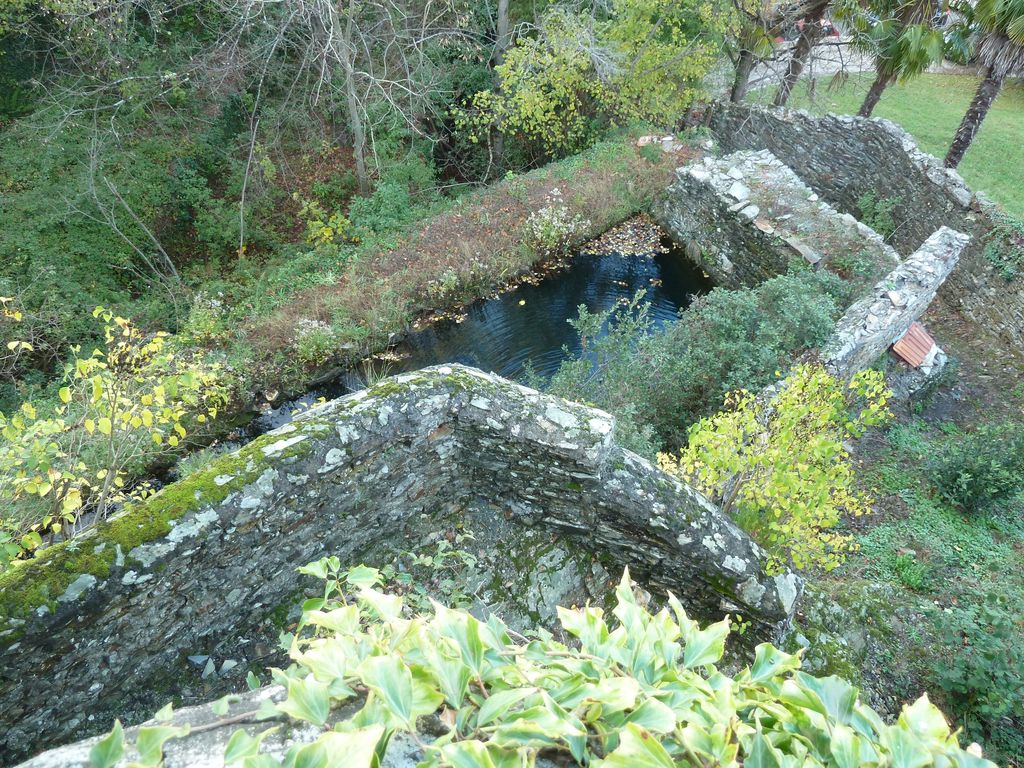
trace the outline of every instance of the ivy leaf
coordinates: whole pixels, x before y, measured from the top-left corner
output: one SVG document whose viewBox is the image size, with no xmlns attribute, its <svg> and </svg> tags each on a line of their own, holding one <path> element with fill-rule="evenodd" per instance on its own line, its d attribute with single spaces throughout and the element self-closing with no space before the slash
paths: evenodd
<svg viewBox="0 0 1024 768">
<path fill-rule="evenodd" d="M 260 745 L 266 736 L 278 729 L 274 727 L 262 731 L 258 736 L 254 737 L 244 730 L 240 729 L 234 732 L 225 747 L 224 754 L 224 764 L 229 765 L 240 760 L 244 760 L 257 756 Z"/>
<path fill-rule="evenodd" d="M 538 688 L 518 688 L 496 692 L 486 699 L 480 707 L 477 718 L 477 726 L 482 727 L 505 715 L 509 710 L 513 706 L 529 696 L 538 693 Z"/>
<path fill-rule="evenodd" d="M 898 726 L 889 726 L 883 735 L 889 750 L 892 768 L 923 768 L 932 764 L 932 755 L 921 743 L 918 738 L 911 733 Z"/>
<path fill-rule="evenodd" d="M 359 593 L 359 599 L 364 603 L 379 617 L 386 620 L 396 619 L 400 616 L 402 605 L 402 600 L 399 596 L 385 594 L 371 588 L 362 588 Z"/>
<path fill-rule="evenodd" d="M 321 627 L 340 634 L 351 634 L 358 628 L 360 617 L 358 606 L 351 604 L 326 612 L 315 610 L 308 611 L 304 617 L 304 621 L 308 624 Z"/>
<path fill-rule="evenodd" d="M 230 704 L 237 702 L 239 698 L 237 695 L 229 694 L 217 700 L 211 707 L 212 712 L 219 716 L 223 716 L 228 713 Z"/>
<path fill-rule="evenodd" d="M 676 714 L 669 706 L 654 698 L 648 698 L 626 718 L 626 723 L 632 723 L 649 731 L 657 733 L 669 733 L 675 729 L 677 722 Z"/>
<path fill-rule="evenodd" d="M 578 719 L 545 696 L 542 704 L 514 713 L 513 717 L 497 724 L 491 741 L 500 746 L 514 748 L 524 747 L 543 748 L 557 745 L 564 740 L 572 747 L 574 740 L 586 738 L 586 732 Z"/>
<path fill-rule="evenodd" d="M 604 678 L 591 685 L 586 692 L 584 700 L 602 704 L 606 713 L 621 711 L 633 707 L 640 692 L 640 684 L 632 677 L 615 677 L 613 678 Z"/>
<path fill-rule="evenodd" d="M 330 703 L 327 685 L 316 680 L 311 674 L 301 680 L 291 679 L 288 683 L 288 696 L 286 700 L 276 705 L 278 710 L 294 718 L 306 721 L 318 726 L 324 726 L 330 710 Z"/>
<path fill-rule="evenodd" d="M 817 678 L 797 671 L 794 675 L 794 680 L 804 691 L 810 704 L 810 708 L 842 724 L 849 724 L 857 698 L 858 690 L 847 682 L 836 676 Z"/>
<path fill-rule="evenodd" d="M 831 754 L 839 768 L 857 768 L 865 762 L 861 759 L 861 739 L 855 733 L 852 728 L 838 724 L 832 728 L 828 742 Z"/>
<path fill-rule="evenodd" d="M 455 641 L 461 653 L 463 662 L 470 668 L 475 676 L 481 676 L 484 657 L 484 648 L 480 633 L 480 621 L 466 613 L 452 610 L 432 600 L 435 615 L 434 624 L 440 631 L 443 636 L 448 637 Z"/>
<path fill-rule="evenodd" d="M 597 764 L 598 768 L 676 768 L 675 763 L 669 754 L 654 735 L 635 724 L 629 723 L 621 733 L 619 746 L 604 760 Z"/>
<path fill-rule="evenodd" d="M 440 686 L 445 698 L 451 707 L 457 710 L 461 708 L 467 694 L 470 681 L 472 676 L 470 668 L 452 653 L 446 655 L 445 650 L 437 644 L 429 643 L 422 650 L 427 664 Z M 485 704 L 491 701 L 492 697 Z"/>
<path fill-rule="evenodd" d="M 909 730 L 925 740 L 944 741 L 948 738 L 950 731 L 949 726 L 941 711 L 929 701 L 927 694 L 924 694 L 911 705 L 904 706 L 899 718 L 899 723 L 906 726 Z"/>
<path fill-rule="evenodd" d="M 758 722 L 756 731 L 751 740 L 743 761 L 744 768 L 782 768 L 784 763 L 784 757 L 780 751 L 776 749 L 764 735 Z"/>
<path fill-rule="evenodd" d="M 346 582 L 350 585 L 356 588 L 372 588 L 382 583 L 381 576 L 379 569 L 369 567 L 364 565 L 360 565 L 349 570 L 345 577 Z"/>
<path fill-rule="evenodd" d="M 295 655 L 295 660 L 300 662 L 314 675 L 317 680 L 330 686 L 337 682 L 342 686 L 332 691 L 332 695 L 337 698 L 343 690 L 348 691 L 348 695 L 355 695 L 343 682 L 349 671 L 349 660 L 346 643 L 336 638 L 328 638 L 316 641 L 306 652 Z"/>
<path fill-rule="evenodd" d="M 293 768 L 376 768 L 377 764 L 376 746 L 384 732 L 383 725 L 375 724 L 357 730 L 343 733 L 334 731 L 322 735 L 317 741 L 299 748 L 294 753 L 293 763 L 285 762 Z"/>
<path fill-rule="evenodd" d="M 750 681 L 756 683 L 766 682 L 783 673 L 795 670 L 800 666 L 799 656 L 787 654 L 767 643 L 762 643 L 755 648 L 755 659 L 750 671 Z"/>
<path fill-rule="evenodd" d="M 124 734 L 122 724 L 117 719 L 111 732 L 92 747 L 89 753 L 89 760 L 91 768 L 113 768 L 124 754 Z"/>
<path fill-rule="evenodd" d="M 320 560 L 312 562 L 298 568 L 297 572 L 304 575 L 309 575 L 322 580 L 328 578 L 328 558 L 323 558 Z"/>
<path fill-rule="evenodd" d="M 729 621 L 726 619 L 711 625 L 701 631 L 694 626 L 683 628 L 685 644 L 683 659 L 683 666 L 688 669 L 713 664 L 723 656 L 725 640 L 729 633 Z"/>
<path fill-rule="evenodd" d="M 183 736 L 188 734 L 190 729 L 188 726 L 177 727 L 169 726 L 152 726 L 139 728 L 135 746 L 139 754 L 139 761 L 141 765 L 154 767 L 160 765 L 163 760 L 163 746 L 169 739 Z"/>
<path fill-rule="evenodd" d="M 518 750 L 503 749 L 477 740 L 466 740 L 443 746 L 440 751 L 445 764 L 449 764 L 454 768 L 517 768 L 522 764 Z"/>
<path fill-rule="evenodd" d="M 281 768 L 282 763 L 270 755 L 266 754 L 262 754 L 254 756 L 243 758 L 242 768 Z"/>
<path fill-rule="evenodd" d="M 363 680 L 381 699 L 387 707 L 400 721 L 409 722 L 409 717 L 412 713 L 412 674 L 402 661 L 393 656 L 372 656 L 364 660 L 360 668 Z"/>
</svg>

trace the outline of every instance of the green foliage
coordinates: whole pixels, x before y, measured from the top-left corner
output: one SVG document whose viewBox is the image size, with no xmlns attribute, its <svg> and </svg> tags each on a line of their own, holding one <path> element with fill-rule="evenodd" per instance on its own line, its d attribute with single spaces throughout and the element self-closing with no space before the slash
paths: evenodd
<svg viewBox="0 0 1024 768">
<path fill-rule="evenodd" d="M 581 307 L 578 320 L 573 323 L 579 333 L 584 351 L 582 358 L 565 362 L 550 382 L 549 390 L 563 397 L 590 402 L 617 415 L 626 446 L 651 457 L 661 447 L 675 449 L 684 444 L 688 426 L 717 409 L 730 390 L 763 388 L 801 351 L 817 347 L 830 336 L 848 290 L 842 280 L 828 273 L 807 271 L 771 279 L 753 289 L 715 289 L 681 313 L 679 322 L 656 334 L 640 295 L 628 306 L 594 316 Z"/>
<path fill-rule="evenodd" d="M 652 334 L 653 326 L 649 313 L 650 305 L 643 302 L 644 293 L 640 291 L 627 306 L 614 308 L 602 313 L 590 313 L 584 305 L 579 306 L 577 320 L 570 321 L 579 335 L 582 351 L 580 357 L 564 361 L 547 386 L 548 391 L 569 399 L 592 403 L 614 414 L 617 419 L 617 440 L 621 445 L 642 455 L 653 457 L 659 446 L 644 399 L 650 384 L 651 370 L 643 364 L 654 358 L 661 339 Z"/>
<path fill-rule="evenodd" d="M 591 223 L 579 215 L 573 215 L 563 200 L 560 190 L 555 187 L 548 195 L 544 206 L 530 214 L 526 222 L 527 235 L 523 240 L 540 255 L 552 255 L 564 253 L 579 236 L 580 232 L 588 230 Z"/>
<path fill-rule="evenodd" d="M 948 444 L 962 441 L 965 435 L 952 429 L 930 430 L 925 422 L 917 420 L 891 428 L 888 434 L 888 449 L 875 464 L 874 479 L 888 492 L 900 495 L 884 504 L 887 511 L 900 510 L 860 537 L 861 557 L 850 561 L 849 567 L 863 570 L 871 579 L 905 587 L 914 612 L 931 616 L 932 620 L 893 642 L 891 655 L 914 668 L 916 678 L 926 682 L 972 739 L 982 739 L 987 751 L 1008 763 L 1021 752 L 1020 651 L 1024 646 L 1024 629 L 1018 619 L 1024 612 L 1024 578 L 1019 567 L 1021 547 L 1024 543 L 1024 521 L 1004 504 L 966 516 L 946 503 L 934 484 L 936 477 L 930 472 L 908 472 L 907 467 L 928 466 L 932 455 L 942 453 Z M 1000 712 L 997 704 L 1010 701 L 1012 709 Z M 924 583 L 917 587 L 918 574 L 923 575 Z M 880 620 L 888 624 L 889 616 L 884 613 Z M 912 593 L 920 588 L 926 595 Z"/>
<path fill-rule="evenodd" d="M 987 260 L 993 265 L 1003 278 L 1009 282 L 1020 276 L 1024 268 L 1024 221 L 1000 212 L 992 213 L 993 229 L 984 236 L 985 246 L 984 252 Z"/>
<path fill-rule="evenodd" d="M 851 42 L 860 50 L 875 57 L 876 72 L 881 76 L 904 82 L 923 73 L 931 64 L 942 60 L 944 49 L 943 33 L 931 26 L 935 12 L 934 5 L 926 0 L 873 0 L 869 3 L 840 2 L 836 8 L 837 16 L 848 23 Z"/>
<path fill-rule="evenodd" d="M 987 49 L 983 44 L 979 48 L 984 64 L 1005 75 L 1019 74 L 1024 58 L 1024 3 L 1019 0 L 980 0 L 974 6 L 974 17 L 977 22 L 979 33 L 993 39 L 997 44 Z"/>
<path fill-rule="evenodd" d="M 352 225 L 350 220 L 338 209 L 330 213 L 325 211 L 319 202 L 315 200 L 302 200 L 296 192 L 293 197 L 300 205 L 299 218 L 305 223 L 306 231 L 306 242 L 315 246 L 325 245 L 343 242 L 352 238 L 350 233 Z"/>
<path fill-rule="evenodd" d="M 600 128 L 610 123 L 646 122 L 673 125 L 702 91 L 702 81 L 718 57 L 720 42 L 730 15 L 724 6 L 702 1 L 672 2 L 665 0 L 613 0 L 605 14 L 597 15 L 554 6 L 541 17 L 537 36 L 521 36 L 496 69 L 501 85 L 498 91 L 488 89 L 476 92 L 459 122 L 474 140 L 481 140 L 494 125 L 504 133 L 540 141 L 550 153 L 577 151 L 594 140 Z"/>
<path fill-rule="evenodd" d="M 223 298 L 223 294 L 211 295 L 200 291 L 194 297 L 185 322 L 180 331 L 181 338 L 191 344 L 208 347 L 218 346 L 230 337 L 229 320 Z"/>
<path fill-rule="evenodd" d="M 86 505 L 102 519 L 112 503 L 146 495 L 146 486 L 130 488 L 126 480 L 141 456 L 150 458 L 174 450 L 187 435 L 186 424 L 214 419 L 227 398 L 219 366 L 205 364 L 192 354 L 178 354 L 169 347 L 167 333 L 145 334 L 126 319 L 98 306 L 93 314 L 100 319 L 105 345 L 86 356 L 74 346 L 52 416 L 45 416 L 28 400 L 10 417 L 0 413 L 0 497 L 9 508 L 19 501 L 29 500 L 29 510 L 41 506 L 37 519 L 20 519 L 12 514 L 0 520 L 6 559 L 33 551 L 42 543 L 42 536 L 73 529 Z"/>
<path fill-rule="evenodd" d="M 991 594 L 975 604 L 937 611 L 933 618 L 942 643 L 954 652 L 943 654 L 934 660 L 931 669 L 931 683 L 945 693 L 953 714 L 963 726 L 970 738 L 983 739 L 997 746 L 1008 754 L 1024 749 L 1024 734 L 999 727 L 1000 718 L 1019 717 L 1024 708 L 1024 646 L 1017 623 L 1019 618 L 1005 600 Z"/>
<path fill-rule="evenodd" d="M 902 197 L 892 197 L 878 198 L 873 192 L 867 192 L 858 199 L 857 203 L 861 221 L 880 235 L 887 241 L 891 238 L 898 228 L 894 215 L 895 209 L 902 204 Z"/>
<path fill-rule="evenodd" d="M 894 569 L 899 582 L 909 589 L 916 591 L 924 591 L 928 585 L 928 570 L 926 565 L 918 561 L 914 555 L 909 553 L 898 554 L 894 562 Z"/>
<path fill-rule="evenodd" d="M 951 503 L 968 512 L 974 513 L 991 508 L 996 503 L 1011 497 L 1024 490 L 1024 426 L 1012 423 L 982 425 L 972 432 L 956 436 L 933 450 L 928 457 L 927 464 L 930 477 L 942 496 Z"/>
<path fill-rule="evenodd" d="M 843 562 L 844 554 L 855 546 L 852 537 L 834 531 L 843 514 L 857 516 L 870 512 L 870 501 L 854 489 L 854 469 L 844 442 L 861 436 L 867 427 L 883 423 L 890 415 L 885 405 L 890 396 L 881 373 L 870 369 L 855 374 L 848 384 L 834 378 L 819 366 L 801 365 L 794 369 L 766 403 L 745 390 L 730 394 L 726 400 L 726 410 L 690 428 L 688 444 L 678 455 L 660 454 L 659 463 L 666 471 L 686 479 L 716 502 L 775 557 L 776 567 L 790 562 L 797 568 L 821 567 L 829 571 Z"/>
<path fill-rule="evenodd" d="M 226 748 L 247 767 L 334 765 L 363 768 L 379 765 L 395 732 L 416 732 L 417 719 L 442 710 L 443 735 L 415 735 L 422 746 L 421 768 L 532 765 L 541 754 L 566 763 L 606 768 L 786 765 L 994 765 L 961 748 L 941 713 L 924 697 L 904 708 L 895 724 L 889 725 L 859 699 L 857 689 L 838 677 L 815 678 L 799 671 L 800 659 L 766 644 L 758 645 L 752 665 L 730 678 L 717 669 L 729 631 L 729 619 L 702 628 L 671 594 L 667 606 L 654 615 L 638 603 L 627 571 L 618 587 L 612 623 L 599 608 L 558 609 L 562 630 L 574 640 L 567 646 L 541 630 L 528 637 L 511 633 L 496 616 L 484 621 L 434 602 L 431 614 L 411 615 L 400 598 L 380 590 L 380 573 L 363 565 L 343 574 L 330 557 L 299 570 L 327 580 L 323 598 L 306 604 L 296 636 L 289 638 L 290 668 L 271 670 L 275 681 L 288 691 L 281 704 L 265 704 L 258 717 L 286 716 L 325 729 L 315 743 L 292 746 L 282 762 L 259 752 L 259 739 L 235 734 Z M 351 718 L 330 720 L 333 706 L 357 698 L 357 691 L 367 691 L 361 707 Z"/>
<path fill-rule="evenodd" d="M 299 362 L 308 367 L 313 368 L 324 364 L 337 352 L 338 340 L 330 325 L 313 320 L 302 320 L 298 325 L 293 345 L 294 352 Z"/>
<path fill-rule="evenodd" d="M 432 549 L 401 553 L 394 561 L 380 569 L 384 582 L 390 585 L 395 593 L 403 596 L 407 605 L 417 613 L 429 611 L 433 596 L 440 596 L 449 607 L 471 610 L 478 598 L 465 589 L 477 571 L 477 557 L 465 549 L 474 538 L 471 531 L 456 531 L 448 535 L 438 535 L 436 543 Z"/>
</svg>

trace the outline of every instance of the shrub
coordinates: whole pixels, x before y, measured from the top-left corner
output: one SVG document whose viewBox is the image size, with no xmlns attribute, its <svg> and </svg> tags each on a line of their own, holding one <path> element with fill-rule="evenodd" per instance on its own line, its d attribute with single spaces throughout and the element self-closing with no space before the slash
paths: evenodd
<svg viewBox="0 0 1024 768">
<path fill-rule="evenodd" d="M 928 461 L 929 473 L 936 487 L 945 499 L 967 512 L 974 513 L 985 510 L 997 502 L 1012 497 L 1024 489 L 1024 425 L 1007 423 L 996 425 L 983 425 L 973 432 L 961 435 L 949 440 L 939 449 L 933 452 Z"/>
<path fill-rule="evenodd" d="M 591 223 L 578 214 L 573 215 L 563 199 L 560 190 L 555 188 L 548 193 L 545 206 L 530 214 L 526 222 L 528 236 L 525 241 L 538 253 L 544 255 L 563 253 L 580 233 L 589 229 Z"/>
<path fill-rule="evenodd" d="M 311 367 L 322 365 L 332 358 L 338 348 L 338 341 L 336 335 L 330 325 L 317 320 L 303 319 L 297 324 L 293 347 L 296 356 L 303 365 Z"/>
<path fill-rule="evenodd" d="M 844 282 L 827 272 L 804 272 L 774 278 L 753 289 L 715 289 L 681 313 L 679 322 L 657 333 L 639 295 L 629 304 L 594 316 L 581 306 L 578 320 L 573 323 L 582 340 L 583 356 L 563 364 L 547 386 L 551 392 L 567 398 L 590 402 L 615 414 L 628 446 L 651 457 L 659 446 L 675 450 L 684 444 L 688 425 L 715 411 L 729 392 L 741 389 L 757 390 L 767 385 L 801 351 L 819 346 L 829 337 L 848 294 Z"/>
<path fill-rule="evenodd" d="M 903 202 L 901 197 L 891 197 L 879 198 L 871 191 L 861 196 L 857 202 L 861 221 L 880 235 L 887 241 L 894 235 L 898 227 L 894 217 L 894 211 Z"/>
<path fill-rule="evenodd" d="M 992 744 L 1009 753 L 1024 751 L 1024 717 L 1024 648 L 1016 619 L 1004 601 L 995 595 L 988 595 L 983 602 L 965 607 L 940 611 L 934 617 L 936 627 L 949 653 L 936 658 L 931 668 L 931 683 L 945 693 L 950 709 L 972 739 L 992 739 Z M 1018 729 L 999 727 L 999 720 L 1007 717 L 1016 718 Z"/>
<path fill-rule="evenodd" d="M 688 425 L 718 409 L 727 393 L 741 389 L 759 390 L 773 381 L 777 371 L 785 368 L 802 351 L 819 347 L 833 332 L 834 324 L 849 296 L 848 287 L 842 280 L 828 273 L 804 271 L 771 279 L 752 289 L 731 291 L 718 288 L 698 299 L 666 333 L 658 375 L 649 391 L 657 431 L 670 446 L 682 446 Z"/>
<path fill-rule="evenodd" d="M 653 457 L 660 446 L 643 400 L 651 370 L 649 365 L 662 341 L 651 333 L 653 327 L 648 304 L 642 302 L 644 294 L 641 290 L 628 305 L 600 313 L 591 313 L 582 304 L 578 309 L 578 318 L 571 323 L 579 335 L 582 351 L 580 356 L 564 361 L 547 386 L 548 391 L 572 399 L 590 402 L 614 414 L 617 419 L 617 440 L 619 444 L 642 455 Z"/>
<path fill-rule="evenodd" d="M 288 691 L 280 704 L 265 700 L 259 718 L 292 718 L 322 730 L 315 743 L 293 745 L 282 762 L 261 750 L 262 737 L 236 731 L 225 751 L 246 766 L 330 766 L 369 768 L 380 765 L 394 734 L 411 731 L 422 749 L 421 768 L 505 767 L 534 765 L 542 754 L 560 765 L 589 765 L 598 768 L 788 765 L 995 765 L 961 749 L 940 711 L 924 696 L 904 708 L 895 724 L 887 726 L 878 714 L 860 701 L 857 689 L 838 677 L 817 678 L 800 672 L 800 656 L 785 654 L 769 644 L 758 645 L 752 664 L 731 678 L 717 669 L 730 628 L 729 619 L 702 628 L 670 594 L 667 606 L 654 615 L 637 601 L 627 571 L 616 591 L 615 623 L 609 622 L 600 608 L 559 609 L 559 621 L 571 644 L 559 643 L 549 632 L 513 633 L 495 616 L 483 622 L 468 613 L 434 603 L 432 615 L 411 615 L 399 597 L 380 590 L 380 573 L 363 565 L 342 574 L 337 558 L 326 558 L 299 570 L 326 580 L 323 597 L 306 602 L 296 635 L 286 640 L 293 663 L 287 670 L 272 669 L 274 680 Z M 145 742 L 153 765 L 160 762 L 165 741 L 188 734 L 188 729 L 161 724 L 140 729 L 136 750 Z M 109 768 L 125 753 L 123 728 L 119 724 L 92 748 L 92 765 Z M 333 706 L 353 699 L 359 711 L 337 723 L 329 720 Z M 441 711 L 441 734 L 417 730 L 418 719 Z M 157 718 L 170 719 L 169 706 Z"/>
<path fill-rule="evenodd" d="M 195 356 L 172 350 L 167 333 L 145 334 L 126 319 L 98 306 L 93 315 L 101 320 L 105 345 L 84 357 L 75 346 L 58 394 L 59 402 L 53 409 L 25 401 L 10 417 L 0 413 L 0 495 L 6 517 L 15 502 L 27 500 L 30 511 L 39 510 L 35 519 L 0 518 L 0 527 L 8 537 L 0 542 L 8 556 L 30 552 L 41 544 L 43 535 L 73 530 L 84 509 L 92 509 L 101 520 L 113 504 L 145 493 L 146 487 L 129 488 L 129 473 L 141 462 L 175 450 L 193 422 L 203 423 L 215 417 L 228 398 L 219 366 L 206 364 Z"/>
<path fill-rule="evenodd" d="M 803 365 L 796 368 L 767 402 L 745 391 L 733 393 L 726 399 L 726 410 L 691 427 L 687 446 L 678 455 L 660 454 L 659 463 L 663 469 L 686 480 L 713 499 L 772 554 L 775 568 L 788 561 L 800 569 L 818 565 L 829 571 L 843 562 L 845 552 L 855 548 L 851 537 L 833 531 L 843 514 L 860 515 L 870 512 L 870 501 L 854 490 L 854 471 L 844 441 L 860 436 L 868 426 L 880 424 L 889 416 L 886 405 L 889 394 L 880 371 L 868 370 L 856 374 L 848 384 L 831 376 L 820 366 Z"/>
<path fill-rule="evenodd" d="M 894 561 L 893 566 L 897 578 L 901 584 L 911 590 L 920 591 L 926 589 L 929 581 L 927 567 L 916 559 L 911 553 L 898 554 Z"/>
<path fill-rule="evenodd" d="M 1006 281 L 1011 281 L 1018 277 L 1024 269 L 1024 222 L 1001 212 L 995 212 L 992 217 L 994 226 L 984 237 L 985 246 L 984 253 L 987 259 Z"/>
<path fill-rule="evenodd" d="M 199 291 L 193 299 L 187 318 L 180 332 L 182 337 L 198 345 L 216 345 L 227 339 L 230 335 L 227 313 L 224 303 L 223 293 L 212 295 Z"/>
</svg>

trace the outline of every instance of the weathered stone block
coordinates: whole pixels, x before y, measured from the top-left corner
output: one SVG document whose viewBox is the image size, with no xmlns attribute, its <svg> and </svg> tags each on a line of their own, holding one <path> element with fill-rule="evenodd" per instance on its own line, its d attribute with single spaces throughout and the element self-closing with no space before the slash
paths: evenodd
<svg viewBox="0 0 1024 768">
<path fill-rule="evenodd" d="M 719 284 L 729 287 L 751 287 L 787 271 L 793 257 L 815 266 L 827 266 L 831 260 L 867 260 L 880 276 L 898 264 L 898 255 L 873 230 L 819 200 L 817 195 L 771 153 L 739 151 L 722 158 L 707 158 L 690 166 L 677 170 L 676 179 L 655 205 L 654 212 L 661 225 L 678 242 L 696 244 L 686 252 L 695 254 L 697 263 Z"/>
<path fill-rule="evenodd" d="M 942 284 L 957 264 L 961 254 L 971 240 L 970 236 L 942 226 L 912 255 L 876 285 L 874 291 L 852 305 L 838 322 L 835 333 L 822 349 L 820 355 L 823 364 L 835 375 L 847 378 L 873 363 L 890 345 L 894 343 L 927 308 Z"/>
</svg>

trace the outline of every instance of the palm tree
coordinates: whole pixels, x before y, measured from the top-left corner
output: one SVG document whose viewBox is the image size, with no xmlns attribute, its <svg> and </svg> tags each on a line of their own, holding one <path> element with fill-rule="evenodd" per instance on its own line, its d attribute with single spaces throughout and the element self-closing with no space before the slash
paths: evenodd
<svg viewBox="0 0 1024 768">
<path fill-rule="evenodd" d="M 934 0 L 875 0 L 866 8 L 857 8 L 849 15 L 854 27 L 853 41 L 856 46 L 874 55 L 876 76 L 858 113 L 861 117 L 870 117 L 885 89 L 895 81 L 904 82 L 920 74 L 931 64 L 943 58 L 943 35 L 932 26 L 935 6 Z M 881 20 L 872 23 L 869 13 Z"/>
<path fill-rule="evenodd" d="M 975 9 L 975 18 L 983 35 L 975 57 L 982 68 L 982 80 L 968 109 L 962 120 L 944 161 L 947 168 L 956 168 L 971 144 L 991 106 L 1001 89 L 1007 77 L 1017 73 L 1024 73 L 1024 0 L 978 0 Z"/>
</svg>

